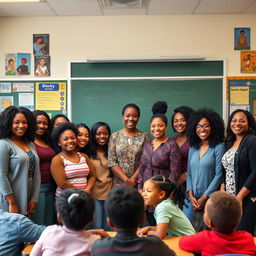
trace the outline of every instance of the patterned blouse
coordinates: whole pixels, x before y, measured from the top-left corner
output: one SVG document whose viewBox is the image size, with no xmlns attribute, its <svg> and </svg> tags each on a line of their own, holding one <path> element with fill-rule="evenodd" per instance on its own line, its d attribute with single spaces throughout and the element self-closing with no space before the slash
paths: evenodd
<svg viewBox="0 0 256 256">
<path fill-rule="evenodd" d="M 226 190 L 229 194 L 236 195 L 236 191 L 235 176 L 234 164 L 235 154 L 237 150 L 238 149 L 230 149 L 223 155 L 222 160 L 222 164 L 226 172 Z"/>
<path fill-rule="evenodd" d="M 189 141 L 187 139 L 182 145 L 180 148 L 181 158 L 181 173 L 185 173 L 187 170 L 188 155 L 190 147 Z M 176 140 L 178 136 L 179 135 L 172 137 L 171 140 L 174 140 L 172 141 L 176 142 Z"/>
<path fill-rule="evenodd" d="M 181 164 L 181 155 L 180 150 L 177 144 L 172 139 L 168 139 L 167 141 L 163 143 L 153 152 L 153 146 L 152 141 L 148 141 L 144 144 L 141 158 L 139 168 L 138 189 L 141 190 L 145 181 L 156 175 L 162 175 L 168 178 L 172 181 L 177 181 L 181 173 L 180 162 Z"/>
<path fill-rule="evenodd" d="M 119 165 L 125 173 L 127 177 L 131 177 L 134 174 L 138 167 L 140 159 L 142 148 L 144 141 L 149 140 L 147 133 L 139 130 L 136 135 L 129 137 L 124 134 L 123 130 L 119 130 L 111 135 L 109 143 L 108 160 L 108 165 L 111 169 L 111 167 Z M 121 180 L 114 176 L 114 184 L 123 184 L 122 180 Z"/>
<path fill-rule="evenodd" d="M 66 175 L 67 179 L 67 181 L 73 185 L 79 190 L 83 190 L 86 188 L 87 184 L 87 178 L 89 174 L 90 171 L 85 158 L 80 152 L 77 152 L 77 153 L 80 158 L 80 159 L 79 163 L 76 163 L 72 162 L 64 157 L 63 155 L 60 155 L 63 160 L 64 166 L 64 171 Z M 58 187 L 57 186 L 56 192 L 56 196 L 59 196 L 62 190 Z"/>
</svg>

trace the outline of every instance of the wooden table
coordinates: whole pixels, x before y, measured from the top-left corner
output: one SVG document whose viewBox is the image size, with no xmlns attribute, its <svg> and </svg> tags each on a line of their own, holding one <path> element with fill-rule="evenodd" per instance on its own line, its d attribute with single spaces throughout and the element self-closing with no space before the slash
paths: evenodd
<svg viewBox="0 0 256 256">
<path fill-rule="evenodd" d="M 171 249 L 175 251 L 177 256 L 193 256 L 194 254 L 190 252 L 185 251 L 179 248 L 179 241 L 180 237 L 169 237 L 163 240 Z M 22 254 L 30 254 L 31 251 L 33 247 L 33 244 L 29 244 L 23 249 Z M 116 232 L 107 232 L 111 237 L 115 236 Z"/>
</svg>

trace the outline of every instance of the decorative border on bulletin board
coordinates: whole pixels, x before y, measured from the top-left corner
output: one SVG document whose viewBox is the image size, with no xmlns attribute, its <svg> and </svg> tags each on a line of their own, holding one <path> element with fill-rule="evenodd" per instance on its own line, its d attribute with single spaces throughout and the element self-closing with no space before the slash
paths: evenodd
<svg viewBox="0 0 256 256">
<path fill-rule="evenodd" d="M 231 76 L 226 78 L 226 97 L 228 104 L 228 114 L 232 113 L 234 110 L 239 108 L 247 110 L 251 112 L 254 116 L 256 119 L 256 76 Z"/>
</svg>

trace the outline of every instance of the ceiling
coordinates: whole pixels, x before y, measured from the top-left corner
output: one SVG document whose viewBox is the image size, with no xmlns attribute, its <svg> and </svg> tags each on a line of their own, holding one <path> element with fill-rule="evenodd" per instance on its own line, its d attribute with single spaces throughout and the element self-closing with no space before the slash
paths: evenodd
<svg viewBox="0 0 256 256">
<path fill-rule="evenodd" d="M 0 16 L 3 17 L 28 16 L 95 16 L 130 15 L 192 15 L 219 14 L 256 14 L 256 0 L 41 0 L 41 3 L 0 3 Z M 110 1 L 124 2 L 128 2 L 127 5 L 121 6 L 114 3 L 112 7 L 106 6 L 104 9 L 104 5 L 108 5 Z M 137 3 L 139 6 L 132 5 L 132 2 Z"/>
</svg>

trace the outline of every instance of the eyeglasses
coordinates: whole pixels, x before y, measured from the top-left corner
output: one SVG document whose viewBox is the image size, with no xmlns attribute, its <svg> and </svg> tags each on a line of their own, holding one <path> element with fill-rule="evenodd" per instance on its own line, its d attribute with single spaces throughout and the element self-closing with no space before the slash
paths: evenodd
<svg viewBox="0 0 256 256">
<path fill-rule="evenodd" d="M 197 124 L 196 129 L 201 130 L 202 128 L 206 129 L 210 127 L 210 124 L 205 124 L 203 125 L 198 125 Z"/>
</svg>

